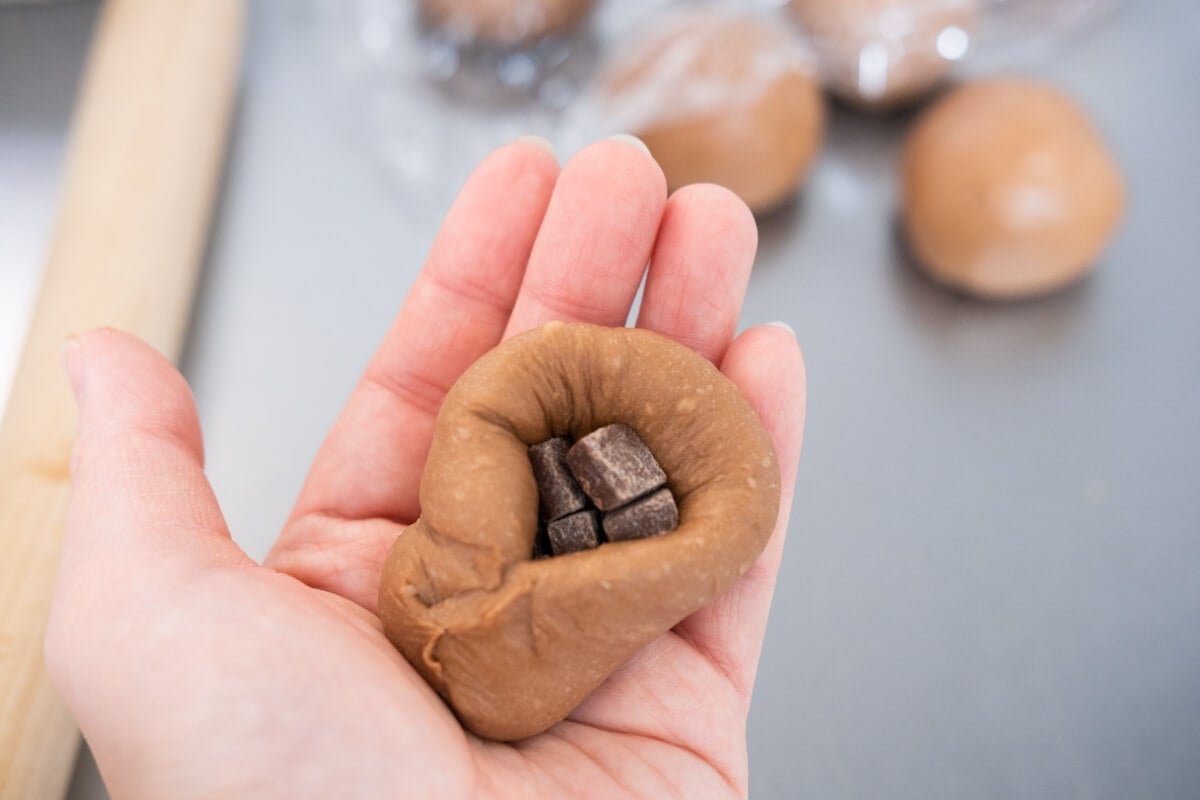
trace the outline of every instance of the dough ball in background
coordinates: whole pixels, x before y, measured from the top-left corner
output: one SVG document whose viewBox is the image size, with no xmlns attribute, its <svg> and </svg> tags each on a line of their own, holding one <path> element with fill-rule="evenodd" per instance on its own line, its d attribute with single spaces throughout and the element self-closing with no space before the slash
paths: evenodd
<svg viewBox="0 0 1200 800">
<path fill-rule="evenodd" d="M 1062 92 L 1029 79 L 1000 78 L 976 81 L 953 90 L 921 115 L 906 141 L 902 166 L 902 217 L 908 244 L 919 265 L 935 280 L 971 294 L 995 299 L 1018 298 L 1051 291 L 1082 277 L 1102 251 L 1118 223 L 1124 203 L 1119 168 L 1085 114 Z"/>
<path fill-rule="evenodd" d="M 811 40 L 820 61 L 822 79 L 831 92 L 851 104 L 871 110 L 887 110 L 915 100 L 945 80 L 954 65 L 970 51 L 979 11 L 979 0 L 790 0 L 789 8 Z"/>
<path fill-rule="evenodd" d="M 716 8 L 703 8 L 655 18 L 613 59 L 599 80 L 597 113 L 605 126 L 641 137 L 664 170 L 671 189 L 697 182 L 714 182 L 733 190 L 756 214 L 767 211 L 793 196 L 803 181 L 819 149 L 824 126 L 824 106 L 810 56 L 790 30 L 768 17 Z"/>
<path fill-rule="evenodd" d="M 482 43 L 503 46 L 515 46 L 529 43 L 546 35 L 566 30 L 577 24 L 592 8 L 595 0 L 418 0 L 419 11 L 426 23 L 444 32 L 453 40 L 464 43 Z"/>
</svg>

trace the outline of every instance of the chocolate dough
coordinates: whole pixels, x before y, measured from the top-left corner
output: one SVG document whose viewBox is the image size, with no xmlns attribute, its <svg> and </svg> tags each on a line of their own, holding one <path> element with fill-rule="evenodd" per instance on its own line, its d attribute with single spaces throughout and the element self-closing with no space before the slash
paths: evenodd
<svg viewBox="0 0 1200 800">
<path fill-rule="evenodd" d="M 491 739 L 512 740 L 538 734 L 567 716 L 577 704 L 625 660 L 737 581 L 763 549 L 777 517 L 780 488 L 778 465 L 767 433 L 736 387 L 695 352 L 647 331 L 553 322 L 501 344 L 470 367 L 449 392 L 441 408 L 420 491 L 422 516 L 396 540 L 383 567 L 379 609 L 387 636 L 475 734 Z M 613 422 L 634 427 L 662 466 L 678 506 L 679 526 L 667 535 L 605 544 L 599 548 L 548 559 L 531 559 L 538 528 L 538 493 L 527 452 L 530 445 L 563 435 L 578 439 Z"/>
<path fill-rule="evenodd" d="M 1125 191 L 1119 166 L 1084 111 L 1060 90 L 1033 80 L 1001 77 L 971 81 L 947 93 L 921 114 L 912 128 L 902 157 L 901 210 L 907 242 L 921 269 L 936 282 L 975 296 L 999 300 L 1019 299 L 1057 290 L 1088 273 L 1111 238 L 1122 215 Z"/>
</svg>

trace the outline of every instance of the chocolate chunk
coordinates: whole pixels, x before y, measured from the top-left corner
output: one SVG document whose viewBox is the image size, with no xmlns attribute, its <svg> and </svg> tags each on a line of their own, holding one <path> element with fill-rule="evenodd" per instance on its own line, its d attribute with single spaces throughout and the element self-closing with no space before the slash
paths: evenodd
<svg viewBox="0 0 1200 800">
<path fill-rule="evenodd" d="M 644 538 L 660 535 L 675 529 L 678 524 L 678 511 L 671 491 L 666 487 L 645 497 L 606 513 L 603 518 L 603 529 L 608 541 L 619 541 Z"/>
<path fill-rule="evenodd" d="M 552 552 L 545 524 L 539 523 L 537 532 L 532 549 L 532 556 L 533 560 L 551 557 Z"/>
<path fill-rule="evenodd" d="M 566 438 L 558 437 L 529 447 L 528 453 L 539 492 L 539 516 L 544 521 L 552 521 L 581 510 L 586 507 L 586 497 L 568 468 L 566 456 L 570 446 Z"/>
<path fill-rule="evenodd" d="M 554 556 L 585 550 L 592 549 L 598 546 L 600 541 L 599 536 L 600 528 L 597 512 L 589 510 L 575 513 L 550 523 L 547 528 L 549 541 Z"/>
<path fill-rule="evenodd" d="M 585 492 L 600 509 L 606 511 L 620 506 L 665 484 L 666 476 L 643 441 L 627 424 L 613 424 L 596 430 L 581 439 L 568 451 L 566 459 L 571 471 Z"/>
</svg>

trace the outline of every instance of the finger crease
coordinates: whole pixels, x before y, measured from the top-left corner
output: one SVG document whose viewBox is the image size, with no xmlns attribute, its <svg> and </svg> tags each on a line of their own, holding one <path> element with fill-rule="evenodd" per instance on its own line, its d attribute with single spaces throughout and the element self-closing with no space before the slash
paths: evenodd
<svg viewBox="0 0 1200 800">
<path fill-rule="evenodd" d="M 464 278 L 448 271 L 429 270 L 423 275 L 435 288 L 460 300 L 488 310 L 500 318 L 507 318 L 511 311 L 511 302 L 506 299 L 508 293 L 497 293 L 495 285 L 486 286 Z"/>
<path fill-rule="evenodd" d="M 450 387 L 431 379 L 416 371 L 403 369 L 393 372 L 381 369 L 367 370 L 363 378 L 363 384 L 381 391 L 413 409 L 428 416 L 435 416 Z"/>
</svg>

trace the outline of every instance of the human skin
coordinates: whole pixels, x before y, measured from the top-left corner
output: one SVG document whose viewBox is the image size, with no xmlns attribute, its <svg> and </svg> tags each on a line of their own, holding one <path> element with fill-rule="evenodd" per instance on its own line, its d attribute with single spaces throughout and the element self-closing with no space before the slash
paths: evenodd
<svg viewBox="0 0 1200 800">
<path fill-rule="evenodd" d="M 168 361 L 131 336 L 107 329 L 77 336 L 66 347 L 67 370 L 81 411 L 60 577 L 46 639 L 46 665 L 87 739 L 114 798 L 198 798 L 744 797 L 747 793 L 746 717 L 783 545 L 803 428 L 805 376 L 800 349 L 788 328 L 767 325 L 733 336 L 756 246 L 755 221 L 733 194 L 713 186 L 688 186 L 668 198 L 661 170 L 633 141 L 618 139 L 589 145 L 561 168 L 550 151 L 534 140 L 519 140 L 489 155 L 471 176 L 443 223 L 423 270 L 312 464 L 293 511 L 262 566 L 234 544 L 204 472 L 200 426 L 188 385 Z M 648 262 L 649 272 L 637 324 L 687 345 L 712 361 L 738 386 L 771 434 L 781 468 L 783 493 L 779 520 L 764 552 L 734 587 L 641 650 L 560 723 L 539 736 L 504 745 L 473 737 L 384 637 L 375 610 L 381 564 L 391 544 L 418 515 L 417 490 L 441 398 L 465 368 L 503 338 L 555 319 L 623 325 Z"/>
</svg>

